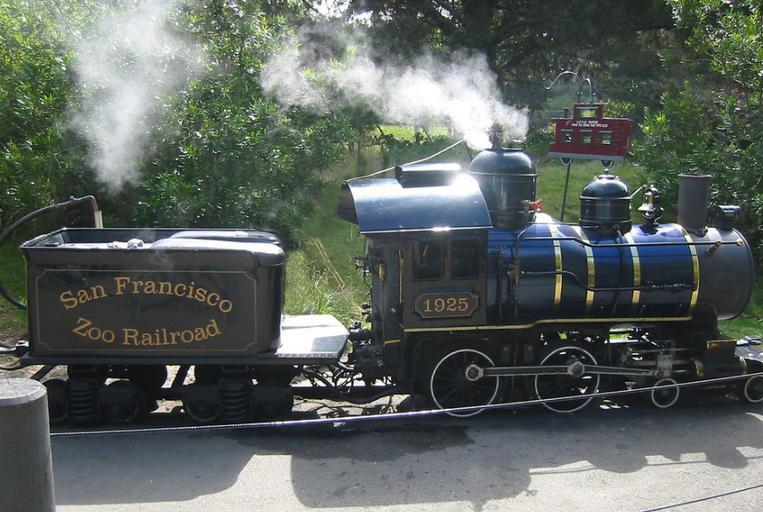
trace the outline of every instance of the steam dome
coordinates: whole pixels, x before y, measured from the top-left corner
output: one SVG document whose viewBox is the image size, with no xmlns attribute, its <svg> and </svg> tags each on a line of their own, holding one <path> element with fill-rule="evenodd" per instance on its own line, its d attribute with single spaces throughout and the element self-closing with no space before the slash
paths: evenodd
<svg viewBox="0 0 763 512">
<path fill-rule="evenodd" d="M 626 184 L 617 177 L 608 173 L 604 173 L 593 179 L 582 191 L 580 198 L 580 226 L 610 230 L 629 231 L 631 227 L 630 212 L 630 195 Z"/>
<path fill-rule="evenodd" d="M 528 155 L 519 149 L 492 148 L 480 152 L 472 161 L 468 171 L 478 182 L 489 210 L 493 226 L 500 229 L 512 229 L 520 227 L 533 220 L 535 213 L 530 204 L 536 198 L 536 184 L 537 174 L 533 163 Z"/>
</svg>

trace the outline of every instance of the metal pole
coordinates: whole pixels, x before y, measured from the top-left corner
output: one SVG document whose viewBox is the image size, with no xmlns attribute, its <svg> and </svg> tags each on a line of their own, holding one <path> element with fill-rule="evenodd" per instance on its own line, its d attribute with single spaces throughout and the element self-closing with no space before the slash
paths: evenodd
<svg viewBox="0 0 763 512">
<path fill-rule="evenodd" d="M 46 388 L 36 380 L 21 378 L 0 379 L 0 510 L 4 512 L 55 512 L 55 505 Z"/>
<path fill-rule="evenodd" d="M 570 170 L 572 162 L 572 159 L 570 159 L 566 166 L 566 176 L 563 195 L 561 210 L 560 215 L 560 222 L 563 222 L 565 213 L 566 204 L 568 189 L 570 174 Z"/>
</svg>

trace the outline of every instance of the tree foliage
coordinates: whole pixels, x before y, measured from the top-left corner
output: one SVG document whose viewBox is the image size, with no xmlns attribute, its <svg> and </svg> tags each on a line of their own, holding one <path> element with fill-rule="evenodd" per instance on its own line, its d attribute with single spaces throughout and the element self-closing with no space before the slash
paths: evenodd
<svg viewBox="0 0 763 512">
<path fill-rule="evenodd" d="M 73 69 L 73 44 L 105 10 L 128 8 L 138 0 L 57 0 L 53 2 L 6 0 L 0 4 L 0 223 L 4 225 L 22 213 L 72 194 L 96 193 L 103 202 L 111 225 L 264 226 L 292 236 L 311 201 L 321 171 L 339 159 L 377 120 L 362 106 L 318 114 L 295 107 L 283 108 L 263 93 L 258 81 L 267 53 L 282 37 L 319 18 L 313 3 L 300 1 L 191 0 L 180 3 L 173 19 L 175 29 L 202 46 L 207 57 L 204 71 L 169 98 L 161 98 L 168 114 L 151 121 L 149 144 L 140 163 L 141 180 L 111 195 L 95 180 L 87 142 L 71 126 L 71 116 L 85 98 Z M 379 59 L 394 55 L 398 61 L 425 52 L 445 54 L 461 48 L 486 53 L 508 100 L 542 110 L 550 99 L 541 86 L 564 68 L 592 76 L 614 109 L 643 121 L 636 157 L 665 193 L 665 202 L 674 202 L 679 172 L 706 172 L 714 175 L 713 202 L 742 204 L 745 214 L 743 229 L 758 243 L 763 210 L 763 46 L 761 4 L 756 0 L 605 0 L 594 2 L 583 0 L 344 0 L 344 19 L 364 16 Z M 528 139 L 542 151 L 549 137 L 544 119 Z M 384 140 L 382 146 L 388 151 L 408 152 L 396 141 Z"/>
<path fill-rule="evenodd" d="M 148 128 L 151 136 L 140 164 L 140 181 L 113 194 L 96 182 L 88 156 L 89 146 L 72 127 L 71 116 L 84 97 L 73 70 L 73 44 L 106 9 L 129 8 L 133 2 L 122 0 L 110 3 L 67 1 L 45 3 L 23 0 L 11 0 L 0 5 L 0 223 L 4 224 L 28 210 L 74 194 L 94 193 L 101 199 L 110 225 L 259 226 L 275 229 L 290 239 L 310 205 L 320 172 L 343 155 L 348 141 L 353 139 L 357 130 L 341 112 L 318 115 L 294 108 L 286 109 L 263 95 L 258 79 L 264 57 L 281 36 L 294 29 L 306 11 L 296 3 L 204 1 L 183 4 L 173 21 L 177 29 L 203 46 L 207 58 L 203 73 L 171 97 L 163 98 L 168 114 L 154 118 Z"/>
<path fill-rule="evenodd" d="M 672 0 L 677 26 L 687 33 L 687 42 L 680 54 L 667 56 L 671 66 L 682 66 L 694 72 L 692 79 L 665 91 L 661 100 L 661 107 L 647 112 L 643 128 L 643 138 L 638 147 L 637 156 L 650 175 L 665 192 L 667 201 L 675 201 L 677 190 L 677 176 L 681 173 L 705 173 L 713 175 L 712 202 L 716 204 L 740 204 L 743 208 L 743 221 L 741 227 L 757 248 L 762 240 L 760 227 L 763 220 L 763 98 L 763 36 L 760 31 L 763 21 L 760 3 L 750 0 L 731 2 L 716 0 Z"/>
<path fill-rule="evenodd" d="M 670 9 L 663 0 L 622 1 L 616 0 L 601 0 L 593 2 L 585 0 L 463 0 L 459 1 L 399 0 L 351 0 L 350 11 L 355 14 L 368 13 L 371 17 L 371 30 L 381 51 L 391 51 L 413 54 L 425 48 L 449 52 L 458 48 L 467 48 L 483 52 L 504 83 L 508 95 L 517 101 L 537 106 L 544 100 L 542 82 L 567 69 L 596 75 L 598 80 L 618 76 L 618 88 L 632 93 L 638 84 L 644 89 L 645 79 L 658 65 L 655 47 L 671 44 L 672 38 L 664 36 L 673 26 Z"/>
</svg>

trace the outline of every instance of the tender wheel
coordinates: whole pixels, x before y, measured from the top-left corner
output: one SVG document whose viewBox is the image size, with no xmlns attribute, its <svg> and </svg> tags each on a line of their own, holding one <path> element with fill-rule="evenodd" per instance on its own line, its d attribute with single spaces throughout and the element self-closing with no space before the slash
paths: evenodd
<svg viewBox="0 0 763 512">
<path fill-rule="evenodd" d="M 481 378 L 476 380 L 467 379 L 466 371 L 470 366 L 475 365 L 482 367 L 494 366 L 493 360 L 482 351 L 471 348 L 460 348 L 444 352 L 432 359 L 433 365 L 428 375 L 428 396 L 437 407 L 443 409 L 455 407 L 486 405 L 490 404 L 495 400 L 499 393 L 501 383 L 498 377 Z M 455 412 L 446 413 L 455 417 L 468 417 L 481 413 L 482 409 L 461 413 Z"/>
<path fill-rule="evenodd" d="M 750 403 L 758 403 L 763 402 L 763 376 L 755 376 L 745 380 L 741 386 L 740 393 L 741 398 Z"/>
<path fill-rule="evenodd" d="M 119 380 L 107 385 L 101 403 L 106 417 L 109 422 L 118 423 L 128 423 L 133 421 L 138 418 L 145 408 L 145 397 L 142 390 L 138 386 L 131 382 L 124 380 Z"/>
<path fill-rule="evenodd" d="M 195 422 L 205 424 L 215 422 L 220 416 L 221 411 L 220 404 L 220 399 L 216 384 L 209 385 L 201 384 L 194 384 L 189 387 L 188 395 L 182 401 L 184 410 Z"/>
<path fill-rule="evenodd" d="M 128 368 L 128 374 L 129 380 L 143 389 L 147 396 L 154 397 L 158 394 L 158 392 L 164 384 L 167 378 L 167 370 L 166 366 L 150 365 L 143 366 L 139 365 L 135 365 Z"/>
<path fill-rule="evenodd" d="M 598 391 L 600 380 L 600 375 L 583 373 L 579 375 L 538 375 L 534 377 L 534 388 L 537 398 L 545 399 L 593 394 Z M 544 366 L 573 365 L 577 368 L 583 365 L 594 365 L 598 364 L 594 356 L 584 348 L 573 345 L 563 345 L 549 348 L 541 356 L 539 364 Z M 585 407 L 592 401 L 593 397 L 583 399 L 562 401 L 551 403 L 545 403 L 542 405 L 553 412 L 568 413 L 577 411 Z"/>
<path fill-rule="evenodd" d="M 663 409 L 671 407 L 678 401 L 680 394 L 680 389 L 676 387 L 661 389 L 655 389 L 650 392 L 649 397 L 651 403 L 656 407 Z M 653 386 L 657 387 L 671 385 L 676 385 L 677 381 L 671 378 L 663 378 L 655 383 Z"/>
<path fill-rule="evenodd" d="M 43 383 L 47 390 L 48 404 L 49 420 L 51 424 L 58 424 L 64 422 L 68 416 L 68 405 L 66 393 L 67 386 L 66 381 L 59 379 L 50 379 Z"/>
</svg>

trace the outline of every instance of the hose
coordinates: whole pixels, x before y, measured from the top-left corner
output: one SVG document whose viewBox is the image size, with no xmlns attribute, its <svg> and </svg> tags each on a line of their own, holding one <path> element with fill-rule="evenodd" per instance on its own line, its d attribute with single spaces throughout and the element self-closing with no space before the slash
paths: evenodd
<svg viewBox="0 0 763 512">
<path fill-rule="evenodd" d="M 101 214 L 95 197 L 91 195 L 80 197 L 73 197 L 66 201 L 47 206 L 34 211 L 24 216 L 12 224 L 0 234 L 0 244 L 12 233 L 21 226 L 34 219 L 44 214 L 71 206 L 79 204 L 83 202 L 89 202 L 93 210 L 95 223 L 96 227 L 102 227 Z M 27 305 L 15 298 L 4 286 L 0 281 L 0 294 L 13 305 L 19 309 L 27 309 Z"/>
</svg>

